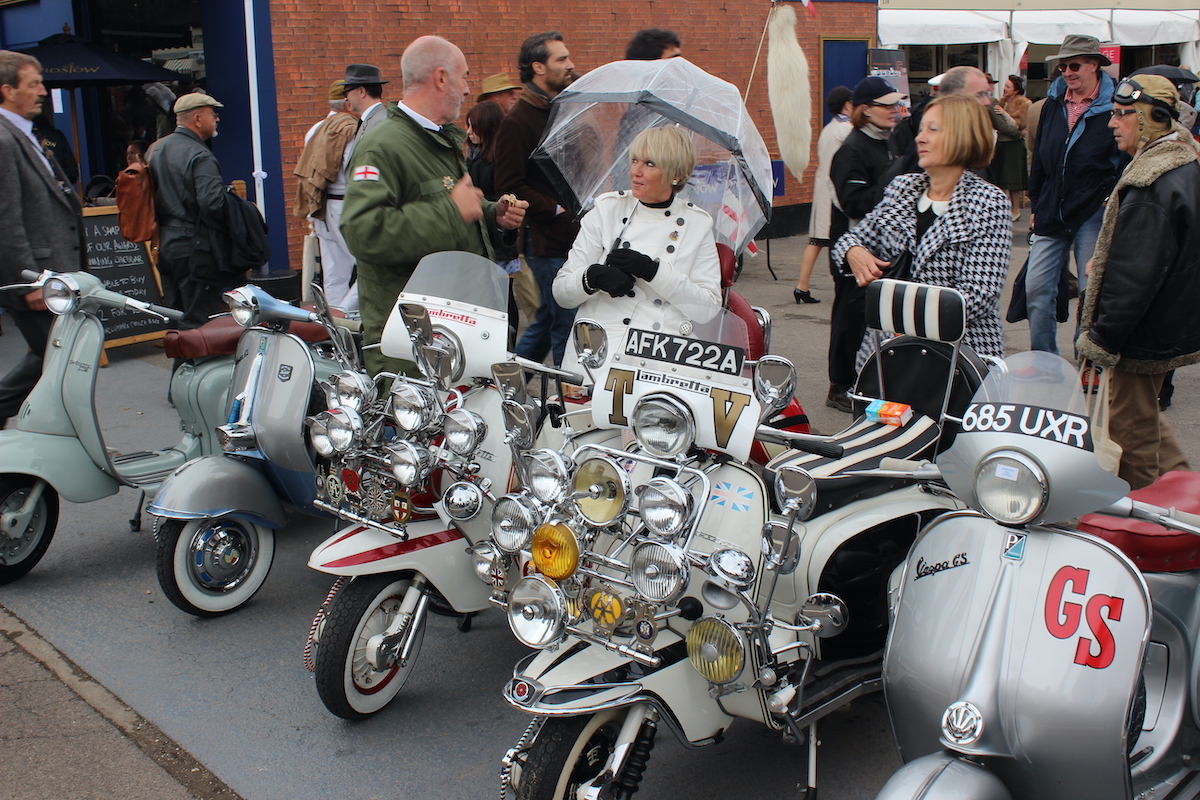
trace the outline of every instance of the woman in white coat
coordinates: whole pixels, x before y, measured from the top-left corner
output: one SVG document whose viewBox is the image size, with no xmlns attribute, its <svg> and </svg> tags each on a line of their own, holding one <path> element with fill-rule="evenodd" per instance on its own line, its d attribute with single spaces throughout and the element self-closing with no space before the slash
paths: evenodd
<svg viewBox="0 0 1200 800">
<path fill-rule="evenodd" d="M 695 167 L 695 153 L 689 134 L 674 126 L 651 128 L 639 134 L 630 146 L 630 191 L 608 192 L 597 197 L 593 208 L 584 218 L 568 259 L 553 282 L 554 299 L 564 308 L 577 308 L 577 318 L 595 320 L 609 332 L 610 347 L 624 347 L 625 329 L 634 328 L 688 336 L 695 324 L 710 321 L 721 309 L 720 272 L 712 220 L 707 212 L 677 197 Z M 573 364 L 575 359 L 569 343 L 563 365 Z"/>
</svg>

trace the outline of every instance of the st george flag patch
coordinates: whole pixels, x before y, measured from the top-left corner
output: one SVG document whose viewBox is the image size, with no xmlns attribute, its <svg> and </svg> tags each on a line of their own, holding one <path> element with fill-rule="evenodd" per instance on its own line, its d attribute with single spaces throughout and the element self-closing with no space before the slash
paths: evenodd
<svg viewBox="0 0 1200 800">
<path fill-rule="evenodd" d="M 373 166 L 364 165 L 354 169 L 352 177 L 354 181 L 369 180 L 376 181 L 380 181 L 380 174 L 378 169 Z"/>
</svg>

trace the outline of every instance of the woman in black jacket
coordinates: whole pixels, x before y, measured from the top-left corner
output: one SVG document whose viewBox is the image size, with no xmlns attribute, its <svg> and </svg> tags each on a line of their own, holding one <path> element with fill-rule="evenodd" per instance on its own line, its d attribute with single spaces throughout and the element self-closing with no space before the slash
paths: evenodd
<svg viewBox="0 0 1200 800">
<path fill-rule="evenodd" d="M 886 140 L 897 123 L 897 114 L 903 96 L 881 77 L 871 75 L 856 86 L 852 96 L 851 122 L 855 127 L 834 156 L 830 169 L 830 176 L 836 195 L 830 226 L 831 247 L 836 245 L 838 239 L 882 200 L 886 186 L 885 178 L 891 159 Z M 847 393 L 855 382 L 855 358 L 865 332 L 865 287 L 858 286 L 853 278 L 843 277 L 830 263 L 834 281 L 835 296 L 831 311 L 831 328 L 828 362 L 830 386 L 825 405 L 850 413 L 853 406 Z"/>
</svg>

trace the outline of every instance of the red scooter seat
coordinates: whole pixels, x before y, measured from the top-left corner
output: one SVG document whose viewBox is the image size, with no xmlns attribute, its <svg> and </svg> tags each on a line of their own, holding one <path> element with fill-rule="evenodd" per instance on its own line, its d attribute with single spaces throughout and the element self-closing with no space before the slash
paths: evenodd
<svg viewBox="0 0 1200 800">
<path fill-rule="evenodd" d="M 1168 529 L 1155 523 L 1126 518 L 1118 518 L 1095 514 L 1090 514 L 1081 518 L 1078 529 L 1101 538 L 1120 549 L 1144 572 L 1182 572 L 1200 568 L 1200 537 Z M 1129 498 L 1162 507 L 1174 507 L 1190 513 L 1200 513 L 1200 473 L 1179 470 L 1166 473 L 1149 486 L 1130 492 Z"/>
<path fill-rule="evenodd" d="M 236 323 L 230 315 L 223 315 L 210 320 L 198 328 L 187 330 L 169 330 L 164 337 L 164 351 L 168 358 L 196 358 L 234 354 L 238 340 L 245 329 Z M 328 334 L 324 327 L 316 323 L 302 322 L 291 322 L 288 331 L 307 343 L 328 340 Z"/>
</svg>

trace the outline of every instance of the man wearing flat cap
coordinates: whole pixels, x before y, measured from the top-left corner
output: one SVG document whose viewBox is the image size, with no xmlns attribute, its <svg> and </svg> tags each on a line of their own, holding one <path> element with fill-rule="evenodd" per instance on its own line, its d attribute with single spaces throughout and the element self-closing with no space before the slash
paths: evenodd
<svg viewBox="0 0 1200 800">
<path fill-rule="evenodd" d="M 311 128 L 306 136 L 305 145 L 294 172 L 298 179 L 297 193 L 293 213 L 310 220 L 320 245 L 322 285 L 328 304 L 347 310 L 358 310 L 358 286 L 350 284 L 355 260 L 346 247 L 339 228 L 346 187 L 346 171 L 353 138 L 359 125 L 357 115 L 350 113 L 343 79 L 331 83 L 328 94 L 329 114 Z"/>
<path fill-rule="evenodd" d="M 178 127 L 152 150 L 149 165 L 155 188 L 155 210 L 159 228 L 159 271 L 162 279 L 164 304 L 182 310 L 185 316 L 178 326 L 183 329 L 199 327 L 211 316 L 221 312 L 220 294 L 234 282 L 236 277 L 228 272 L 225 262 L 232 248 L 226 216 L 227 193 L 219 163 L 205 143 L 216 134 L 221 103 L 207 94 L 194 92 L 179 97 L 173 107 Z"/>
<path fill-rule="evenodd" d="M 517 102 L 522 90 L 522 86 L 512 80 L 507 73 L 500 73 L 483 78 L 481 91 L 477 98 L 477 102 L 494 101 L 502 108 L 506 115 Z"/>
<path fill-rule="evenodd" d="M 346 67 L 344 81 L 345 97 L 350 112 L 358 116 L 360 122 L 351 147 L 351 154 L 358 143 L 367 132 L 381 124 L 387 118 L 387 110 L 382 101 L 383 85 L 390 82 L 383 80 L 379 68 L 368 64 L 351 64 Z"/>
<path fill-rule="evenodd" d="M 1067 35 L 1058 53 L 1046 59 L 1057 64 L 1058 77 L 1054 80 L 1040 114 L 1032 157 L 1028 192 L 1031 203 L 1031 246 L 1025 284 L 1032 349 L 1057 353 L 1056 299 L 1060 275 L 1074 252 L 1080 292 L 1085 290 L 1087 277 L 1083 268 L 1093 255 L 1103 216 L 1103 207 L 1127 158 L 1117 147 L 1107 127 L 1113 105 L 1114 81 L 1099 68 L 1112 64 L 1100 51 L 1099 41 L 1091 36 Z"/>
<path fill-rule="evenodd" d="M 1077 345 L 1080 356 L 1104 368 L 1103 380 L 1111 380 L 1110 435 L 1123 449 L 1118 475 L 1136 489 L 1147 486 L 1167 471 L 1189 467 L 1167 421 L 1160 417 L 1158 396 L 1167 372 L 1200 361 L 1200 324 L 1195 311 L 1200 302 L 1200 227 L 1194 223 L 1200 213 L 1200 170 L 1195 141 L 1178 121 L 1178 89 L 1165 77 L 1141 74 L 1123 80 L 1115 89 L 1110 127 L 1117 147 L 1134 158 L 1122 173 L 1108 199 L 1089 277 Z"/>
</svg>

